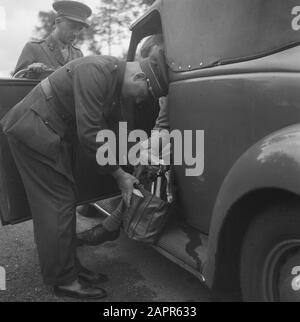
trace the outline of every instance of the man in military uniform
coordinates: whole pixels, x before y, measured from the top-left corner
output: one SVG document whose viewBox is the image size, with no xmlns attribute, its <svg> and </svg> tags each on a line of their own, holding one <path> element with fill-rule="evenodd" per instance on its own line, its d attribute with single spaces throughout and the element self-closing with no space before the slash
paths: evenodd
<svg viewBox="0 0 300 322">
<path fill-rule="evenodd" d="M 53 7 L 57 14 L 55 21 L 55 29 L 45 40 L 28 42 L 25 46 L 17 63 L 14 73 L 15 75 L 22 70 L 29 69 L 29 71 L 21 76 L 33 79 L 43 79 L 55 70 L 73 60 L 83 56 L 82 51 L 73 45 L 73 44 L 77 36 L 83 28 L 88 27 L 87 18 L 91 16 L 92 12 L 89 7 L 79 2 L 73 1 L 59 1 L 53 3 Z"/>
<path fill-rule="evenodd" d="M 117 209 L 99 225 L 97 225 L 91 229 L 82 232 L 77 235 L 78 245 L 79 246 L 87 245 L 92 246 L 98 245 L 108 241 L 113 241 L 120 237 L 120 229 L 122 225 L 122 211 L 123 203 L 120 203 Z M 150 36 L 141 47 L 139 59 L 142 65 L 146 62 L 145 58 L 149 57 L 149 61 L 155 60 L 158 54 L 164 51 L 164 46 L 162 34 L 155 34 L 157 35 Z M 151 148 L 147 153 L 158 158 L 160 146 L 162 142 L 162 148 L 170 141 L 168 131 L 161 133 L 157 132 L 142 144 L 145 148 L 149 145 L 149 140 Z M 160 97 L 159 101 L 160 109 L 159 114 L 156 120 L 153 130 L 159 131 L 164 130 L 169 130 L 169 122 L 167 102 L 167 97 Z M 160 138 L 164 138 L 161 143 Z M 145 110 L 141 113 L 145 114 Z"/>
<path fill-rule="evenodd" d="M 159 55 L 156 62 L 146 59 L 143 63 L 135 62 L 126 63 L 110 56 L 94 56 L 81 58 L 73 61 L 56 71 L 38 85 L 20 102 L 10 110 L 0 123 L 8 140 L 10 148 L 24 184 L 33 219 L 35 236 L 44 283 L 52 285 L 58 295 L 74 297 L 82 299 L 93 299 L 105 297 L 106 292 L 97 285 L 83 284 L 79 273 L 76 255 L 76 222 L 75 209 L 76 203 L 75 182 L 72 170 L 72 152 L 75 142 L 79 141 L 87 157 L 96 162 L 96 154 L 99 147 L 96 138 L 99 131 L 105 129 L 115 129 L 126 114 L 126 109 L 120 101 L 127 98 L 140 103 L 151 94 L 157 98 L 166 94 L 168 88 L 166 79 L 160 71 L 166 66 Z M 116 165 L 98 166 L 99 172 L 111 174 L 117 182 L 125 202 L 129 206 L 134 184 L 138 180 Z"/>
<path fill-rule="evenodd" d="M 21 73 L 20 77 L 25 77 L 31 79 L 37 79 L 42 80 L 54 71 L 72 60 L 82 57 L 84 56 L 80 49 L 74 46 L 73 43 L 76 37 L 81 30 L 89 26 L 87 18 L 91 16 L 92 12 L 90 8 L 84 4 L 74 1 L 60 1 L 53 3 L 53 9 L 57 12 L 57 16 L 55 20 L 55 30 L 44 40 L 28 42 L 25 46 L 18 61 L 14 74 L 15 75 L 21 71 L 28 69 L 29 71 L 25 73 Z M 77 212 L 83 216 L 88 215 L 88 206 L 77 206 Z"/>
</svg>

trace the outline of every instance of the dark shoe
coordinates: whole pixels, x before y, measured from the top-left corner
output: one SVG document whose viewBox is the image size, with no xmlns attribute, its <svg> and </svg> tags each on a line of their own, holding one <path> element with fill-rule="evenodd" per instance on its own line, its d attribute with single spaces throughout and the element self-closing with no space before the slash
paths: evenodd
<svg viewBox="0 0 300 322">
<path fill-rule="evenodd" d="M 81 289 L 77 291 L 69 290 L 67 290 L 59 286 L 54 286 L 54 291 L 55 295 L 62 297 L 69 297 L 77 299 L 86 300 L 92 300 L 101 299 L 107 296 L 107 294 L 105 290 L 94 287 L 82 285 Z"/>
<path fill-rule="evenodd" d="M 102 226 L 102 224 L 100 224 L 89 230 L 81 233 L 77 234 L 77 246 L 87 245 L 91 246 L 95 246 L 103 243 L 109 241 L 113 241 L 119 238 L 120 234 L 120 230 L 113 231 L 109 231 Z"/>
<path fill-rule="evenodd" d="M 80 272 L 79 270 L 78 275 L 79 280 L 87 284 L 94 284 L 103 283 L 108 281 L 108 279 L 107 275 L 100 273 L 93 272 L 82 266 L 80 268 Z"/>
</svg>

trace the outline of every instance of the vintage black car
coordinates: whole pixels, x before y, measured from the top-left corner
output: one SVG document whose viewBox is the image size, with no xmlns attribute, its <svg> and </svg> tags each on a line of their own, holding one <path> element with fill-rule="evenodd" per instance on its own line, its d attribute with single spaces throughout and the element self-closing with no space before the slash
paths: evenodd
<svg viewBox="0 0 300 322">
<path fill-rule="evenodd" d="M 199 277 L 199 281 L 210 287 L 217 287 L 242 291 L 243 299 L 247 301 L 300 301 L 300 29 L 300 0 L 158 0 L 145 15 L 133 24 L 128 60 L 134 60 L 138 46 L 145 37 L 159 33 L 163 33 L 169 72 L 169 114 L 171 129 L 188 130 L 203 130 L 205 134 L 204 173 L 200 176 L 185 176 L 186 166 L 175 166 L 176 177 L 182 214 L 171 218 L 164 232 L 154 247 L 162 254 Z M 1 215 L 3 224 L 14 224 L 30 217 L 27 201 L 17 172 L 3 137 L 1 147 L 1 163 L 8 165 L 6 172 L 1 170 Z M 99 185 L 92 169 L 82 172 L 86 160 L 81 160 L 77 167 L 80 196 L 79 204 L 90 200 L 101 212 L 110 213 L 113 208 L 117 189 L 111 178 L 105 178 L 105 185 Z M 28 80 L 0 79 L 0 112 L 2 116 L 37 83 Z"/>
</svg>

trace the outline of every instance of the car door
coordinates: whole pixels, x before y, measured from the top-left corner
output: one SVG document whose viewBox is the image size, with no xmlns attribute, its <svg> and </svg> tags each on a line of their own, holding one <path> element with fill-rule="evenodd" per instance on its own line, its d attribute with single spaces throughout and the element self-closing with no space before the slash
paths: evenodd
<svg viewBox="0 0 300 322">
<path fill-rule="evenodd" d="M 14 224 L 22 222 L 31 219 L 31 215 L 25 190 L 19 173 L 17 169 L 9 148 L 5 135 L 0 130 L 0 209 L 1 211 L 0 216 L 3 225 Z M 79 145 L 76 152 L 76 163 L 74 169 L 74 174 L 77 185 L 77 200 L 78 204 L 96 201 L 110 197 L 119 193 L 116 183 L 112 177 L 108 175 L 99 175 L 96 170 L 97 164 L 90 161 L 82 154 L 82 149 Z M 17 79 L 0 79 L 0 119 L 33 88 L 38 83 L 37 81 Z"/>
</svg>

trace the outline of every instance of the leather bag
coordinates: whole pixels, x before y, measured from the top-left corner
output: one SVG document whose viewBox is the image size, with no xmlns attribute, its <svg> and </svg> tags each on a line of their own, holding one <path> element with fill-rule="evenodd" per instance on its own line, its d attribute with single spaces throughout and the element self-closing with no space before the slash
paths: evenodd
<svg viewBox="0 0 300 322">
<path fill-rule="evenodd" d="M 138 185 L 132 196 L 131 205 L 123 214 L 123 226 L 124 230 L 130 239 L 149 244 L 155 243 L 163 229 L 168 218 L 168 214 L 169 204 L 165 201 L 157 197 L 140 185 Z"/>
</svg>

